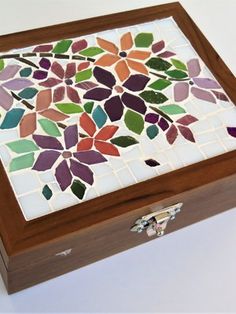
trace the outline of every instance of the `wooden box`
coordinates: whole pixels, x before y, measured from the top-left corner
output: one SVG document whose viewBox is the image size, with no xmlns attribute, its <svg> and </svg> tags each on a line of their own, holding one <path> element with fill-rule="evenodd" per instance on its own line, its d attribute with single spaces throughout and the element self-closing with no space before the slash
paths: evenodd
<svg viewBox="0 0 236 314">
<path fill-rule="evenodd" d="M 236 107 L 236 79 L 179 3 L 163 5 L 32 30 L 0 37 L 0 105 L 1 109 L 0 132 L 0 153 L 2 161 L 0 172 L 0 265 L 1 273 L 10 294 L 111 255 L 156 238 L 153 234 L 162 235 L 164 230 L 168 233 L 234 207 L 236 203 Z M 169 206 L 180 203 L 184 204 L 172 222 Z M 151 214 L 150 220 L 138 218 Z"/>
</svg>

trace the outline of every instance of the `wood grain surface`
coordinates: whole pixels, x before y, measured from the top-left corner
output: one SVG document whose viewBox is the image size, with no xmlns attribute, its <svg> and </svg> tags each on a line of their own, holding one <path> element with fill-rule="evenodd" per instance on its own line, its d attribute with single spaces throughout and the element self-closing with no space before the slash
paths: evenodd
<svg viewBox="0 0 236 314">
<path fill-rule="evenodd" d="M 23 217 L 4 170 L 0 165 L 0 180 L 1 184 L 0 201 L 0 251 L 2 256 L 0 264 L 9 293 L 17 291 L 105 257 L 150 240 L 145 234 L 138 235 L 130 232 L 129 228 L 138 217 L 150 212 L 150 205 L 155 204 L 160 207 L 167 206 L 179 201 L 184 203 L 183 209 L 176 220 L 168 226 L 168 233 L 228 209 L 236 205 L 235 193 L 236 189 L 236 152 L 234 151 L 169 173 L 77 205 L 28 222 Z M 8 35 L 0 36 L 0 51 L 6 51 L 10 49 L 28 46 L 60 39 L 72 37 L 118 27 L 131 25 L 166 17 L 173 16 L 178 25 L 190 41 L 192 45 L 235 104 L 236 100 L 236 79 L 179 3 L 169 4 L 126 12 L 58 25 Z M 72 248 L 72 253 L 64 258 L 54 254 Z"/>
</svg>

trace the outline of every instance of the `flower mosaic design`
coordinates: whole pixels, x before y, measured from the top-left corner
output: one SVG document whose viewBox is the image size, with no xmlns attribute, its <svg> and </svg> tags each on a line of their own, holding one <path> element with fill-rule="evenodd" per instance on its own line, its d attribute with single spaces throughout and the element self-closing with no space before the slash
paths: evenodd
<svg viewBox="0 0 236 314">
<path fill-rule="evenodd" d="M 104 67 L 115 65 L 115 70 L 118 77 L 121 81 L 126 80 L 130 74 L 130 69 L 143 74 L 148 75 L 148 71 L 146 67 L 142 62 L 150 56 L 151 52 L 149 51 L 139 50 L 133 49 L 134 43 L 131 32 L 127 32 L 121 36 L 120 41 L 120 47 L 118 47 L 113 43 L 101 38 L 97 38 L 97 42 L 99 46 L 107 52 L 103 55 L 94 63 L 97 65 Z M 146 47 L 150 46 L 153 40 L 152 34 L 141 34 L 135 38 L 136 42 L 136 46 Z M 142 38 L 138 38 L 141 36 Z"/>
<path fill-rule="evenodd" d="M 139 145 L 139 136 L 146 137 L 147 141 L 152 141 L 162 133 L 169 145 L 173 145 L 179 136 L 194 145 L 195 141 L 194 133 L 191 129 L 192 124 L 197 123 L 198 118 L 189 113 L 185 106 L 185 101 L 192 95 L 199 100 L 215 104 L 219 101 L 228 102 L 228 98 L 216 80 L 203 77 L 199 59 L 190 59 L 185 63 L 178 59 L 175 52 L 168 49 L 164 40 L 155 41 L 152 33 L 139 33 L 135 35 L 128 31 L 119 37 L 119 45 L 100 37 L 96 37 L 97 46 L 90 46 L 85 39 L 65 39 L 57 42 L 37 46 L 28 54 L 20 54 L 12 60 L 8 63 L 0 56 L 0 107 L 4 114 L 1 119 L 0 130 L 16 129 L 19 135 L 19 140 L 5 144 L 13 156 L 8 171 L 12 172 L 28 169 L 40 173 L 51 170 L 53 173 L 61 191 L 70 191 L 82 201 L 86 191 L 96 180 L 92 168 L 101 163 L 108 163 L 113 158 L 119 158 L 130 146 Z M 158 167 L 161 163 L 151 157 L 143 161 L 147 167 Z M 53 197 L 53 191 L 46 184 L 41 191 L 47 200 Z M 230 136 L 236 138 L 236 126 L 227 126 L 227 131 Z M 34 63 L 32 57 L 39 59 L 38 64 Z"/>
</svg>

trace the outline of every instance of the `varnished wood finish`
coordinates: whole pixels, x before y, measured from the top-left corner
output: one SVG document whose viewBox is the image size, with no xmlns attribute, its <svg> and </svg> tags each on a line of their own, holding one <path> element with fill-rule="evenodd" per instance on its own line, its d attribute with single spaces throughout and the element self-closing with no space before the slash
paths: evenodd
<svg viewBox="0 0 236 314">
<path fill-rule="evenodd" d="M 5 280 L 9 293 L 14 292 L 110 255 L 150 240 L 145 234 L 139 235 L 129 232 L 130 227 L 136 218 L 150 211 L 150 205 L 167 206 L 179 201 L 184 202 L 183 210 L 175 221 L 168 226 L 168 233 L 233 207 L 236 203 L 235 193 L 236 189 L 236 152 L 234 151 L 181 169 L 97 198 L 26 223 L 23 217 L 2 166 L 0 168 L 1 195 L 0 214 L 0 233 L 1 237 L 0 248 L 2 256 L 1 268 L 5 267 Z M 72 37 L 118 27 L 131 25 L 166 17 L 172 16 L 208 67 L 213 73 L 234 103 L 236 103 L 236 79 L 179 3 L 169 4 L 121 13 L 74 22 L 8 35 L 0 36 L 0 50 L 5 51 L 11 49 L 59 39 Z M 54 255 L 71 247 L 73 252 L 65 258 Z"/>
</svg>

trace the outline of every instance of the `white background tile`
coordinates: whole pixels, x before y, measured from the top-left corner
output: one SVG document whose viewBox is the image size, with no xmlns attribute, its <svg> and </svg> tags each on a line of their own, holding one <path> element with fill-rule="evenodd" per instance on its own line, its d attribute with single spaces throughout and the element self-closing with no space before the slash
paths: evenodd
<svg viewBox="0 0 236 314">
<path fill-rule="evenodd" d="M 117 313 L 134 312 L 145 313 L 149 312 L 156 313 L 170 312 L 181 313 L 187 312 L 210 313 L 236 313 L 236 307 L 235 293 L 236 287 L 236 274 L 235 267 L 236 253 L 235 249 L 236 235 L 235 223 L 236 219 L 236 211 L 233 210 L 174 233 L 157 241 L 153 241 L 149 243 L 55 279 L 12 296 L 7 296 L 1 281 L 0 286 L 0 313 L 86 313 Z M 167 2 L 155 0 L 124 1 L 106 0 L 102 2 L 95 0 L 78 1 L 70 0 L 70 6 L 66 0 L 58 0 L 56 7 L 54 0 L 33 1 L 29 0 L 10 0 L 6 1 L 0 0 L 1 7 L 4 12 L 1 16 L 0 27 L 1 33 L 5 33 L 73 20 L 108 13 Z M 235 28 L 235 18 L 236 4 L 235 0 L 210 0 L 202 2 L 198 0 L 181 0 L 182 3 L 224 60 L 236 75 L 236 47 L 232 32 Z"/>
</svg>

